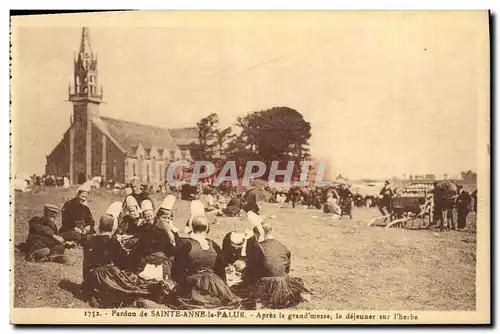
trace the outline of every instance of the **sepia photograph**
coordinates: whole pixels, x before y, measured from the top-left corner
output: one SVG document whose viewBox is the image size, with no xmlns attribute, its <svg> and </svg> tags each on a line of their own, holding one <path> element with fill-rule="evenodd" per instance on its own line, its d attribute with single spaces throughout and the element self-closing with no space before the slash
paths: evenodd
<svg viewBox="0 0 500 334">
<path fill-rule="evenodd" d="M 11 323 L 16 324 L 102 324 L 106 323 L 185 324 L 423 324 L 490 323 L 490 15 L 488 11 L 141 11 L 11 16 Z"/>
</svg>

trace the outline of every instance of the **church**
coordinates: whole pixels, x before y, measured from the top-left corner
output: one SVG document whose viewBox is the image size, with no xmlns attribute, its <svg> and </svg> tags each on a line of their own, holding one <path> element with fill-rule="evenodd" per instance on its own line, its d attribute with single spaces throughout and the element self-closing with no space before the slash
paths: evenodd
<svg viewBox="0 0 500 334">
<path fill-rule="evenodd" d="M 101 116 L 99 112 L 99 106 L 103 101 L 103 88 L 98 86 L 98 78 L 97 57 L 94 53 L 91 46 L 88 29 L 83 27 L 78 55 L 74 58 L 74 72 L 73 85 L 69 87 L 69 99 L 73 105 L 73 111 L 70 125 L 59 143 L 46 158 L 46 175 L 67 176 L 72 184 L 81 184 L 95 176 L 102 176 L 106 180 L 112 180 L 116 182 L 129 182 L 132 178 L 137 177 L 145 184 L 157 185 L 164 184 L 166 177 L 166 172 L 170 163 L 177 160 L 191 160 L 190 148 L 198 141 L 198 131 L 196 127 L 171 129 L 135 123 Z"/>
</svg>

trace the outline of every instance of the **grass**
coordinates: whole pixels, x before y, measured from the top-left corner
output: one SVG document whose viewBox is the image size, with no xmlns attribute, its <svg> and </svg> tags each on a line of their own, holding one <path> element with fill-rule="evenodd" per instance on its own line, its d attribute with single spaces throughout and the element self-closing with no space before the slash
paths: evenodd
<svg viewBox="0 0 500 334">
<path fill-rule="evenodd" d="M 392 228 L 387 230 L 380 227 L 367 227 L 366 223 L 379 213 L 374 209 L 354 208 L 353 219 L 330 220 L 318 210 L 286 207 L 266 203 L 261 206 L 262 215 L 277 215 L 272 221 L 275 237 L 286 245 L 292 252 L 291 274 L 303 278 L 307 286 L 313 290 L 313 300 L 309 303 L 300 303 L 298 309 L 361 310 L 474 310 L 476 306 L 476 249 L 475 214 L 470 214 L 467 221 L 471 231 L 465 232 Z M 89 308 L 87 304 L 73 296 L 73 292 L 77 290 L 82 279 L 82 249 L 73 249 L 66 252 L 71 258 L 70 264 L 42 263 L 32 263 L 25 261 L 22 253 L 16 251 L 14 258 L 14 307 L 30 307 Z M 44 203 L 60 204 L 74 196 L 74 189 L 45 188 L 26 193 L 15 192 L 15 213 L 14 243 L 18 244 L 25 241 L 28 231 L 27 222 L 31 216 L 40 214 Z M 97 189 L 89 195 L 89 205 L 96 221 L 111 202 L 123 199 L 123 194 L 115 194 Z M 233 228 L 242 229 L 250 227 L 246 221 L 238 218 L 218 219 L 209 236 L 220 244 L 225 233 Z M 189 203 L 179 200 L 175 206 L 175 224 L 182 229 L 189 215 Z M 162 200 L 156 194 L 153 198 L 157 206 Z"/>
</svg>

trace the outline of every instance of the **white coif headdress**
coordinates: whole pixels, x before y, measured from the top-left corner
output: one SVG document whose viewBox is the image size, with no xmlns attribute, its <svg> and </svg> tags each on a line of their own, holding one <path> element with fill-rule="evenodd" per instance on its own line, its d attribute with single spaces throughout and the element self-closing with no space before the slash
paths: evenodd
<svg viewBox="0 0 500 334">
<path fill-rule="evenodd" d="M 194 200 L 191 202 L 190 209 L 190 213 L 191 215 L 189 220 L 185 229 L 185 233 L 188 234 L 192 232 L 192 221 L 194 217 L 199 216 L 206 216 L 204 204 L 199 200 Z"/>
<path fill-rule="evenodd" d="M 260 235 L 259 242 L 263 239 L 265 232 L 262 226 L 262 224 L 263 220 L 261 216 L 258 215 L 252 211 L 248 211 L 247 214 L 247 216 L 248 220 L 252 226 L 253 227 L 257 227 L 258 230 Z"/>
<path fill-rule="evenodd" d="M 118 226 L 118 220 L 122 207 L 122 203 L 118 201 L 113 203 L 108 207 L 108 208 L 105 215 L 109 215 L 109 216 L 113 217 L 113 228 L 111 234 L 111 235 L 114 234 Z M 96 231 L 99 235 L 100 232 L 99 229 L 99 222 L 96 227 Z"/>
</svg>

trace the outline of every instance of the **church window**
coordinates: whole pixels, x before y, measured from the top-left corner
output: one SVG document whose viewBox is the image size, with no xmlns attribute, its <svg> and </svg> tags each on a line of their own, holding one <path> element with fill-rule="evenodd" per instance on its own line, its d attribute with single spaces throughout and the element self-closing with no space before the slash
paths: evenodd
<svg viewBox="0 0 500 334">
<path fill-rule="evenodd" d="M 133 176 L 136 176 L 136 166 L 135 161 L 132 165 L 133 167 Z"/>
</svg>

